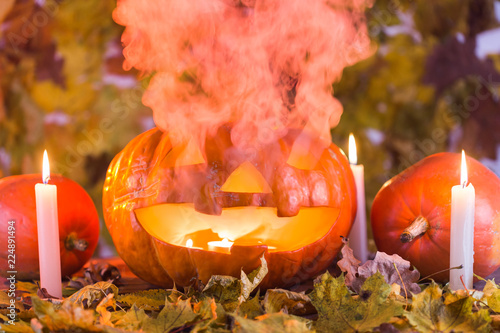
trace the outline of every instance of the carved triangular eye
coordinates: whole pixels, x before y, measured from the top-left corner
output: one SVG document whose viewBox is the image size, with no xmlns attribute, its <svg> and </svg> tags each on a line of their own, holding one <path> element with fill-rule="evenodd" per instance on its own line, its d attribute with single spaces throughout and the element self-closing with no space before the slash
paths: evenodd
<svg viewBox="0 0 500 333">
<path fill-rule="evenodd" d="M 315 139 L 305 133 L 301 133 L 296 139 L 293 144 L 291 150 L 290 154 L 287 160 L 287 164 L 299 169 L 306 170 L 312 170 L 316 168 L 321 157 L 325 149 L 328 147 L 329 143 L 326 142 L 317 138 Z"/>
<path fill-rule="evenodd" d="M 178 167 L 205 163 L 205 160 L 202 154 L 198 145 L 193 138 L 186 142 L 176 146 L 172 148 L 165 158 L 165 165 L 169 167 Z"/>
<path fill-rule="evenodd" d="M 272 193 L 271 188 L 263 176 L 251 163 L 247 161 L 241 164 L 237 169 L 232 172 L 226 181 L 221 188 L 221 191 L 225 192 L 246 193 Z"/>
</svg>

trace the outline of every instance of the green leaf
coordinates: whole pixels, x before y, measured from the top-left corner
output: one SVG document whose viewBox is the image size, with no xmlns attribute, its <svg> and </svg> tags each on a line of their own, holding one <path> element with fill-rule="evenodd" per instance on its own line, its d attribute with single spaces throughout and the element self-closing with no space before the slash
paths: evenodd
<svg viewBox="0 0 500 333">
<path fill-rule="evenodd" d="M 100 301 L 104 298 L 110 293 L 113 293 L 114 295 L 118 295 L 118 288 L 110 282 L 105 282 L 101 281 L 94 284 L 86 286 L 74 293 L 69 299 L 72 302 L 86 306 L 91 306 L 94 301 Z"/>
<path fill-rule="evenodd" d="M 180 297 L 184 296 L 182 293 L 176 290 L 156 289 L 151 290 L 141 291 L 119 295 L 116 298 L 118 302 L 123 303 L 129 306 L 136 305 L 136 306 L 145 310 L 159 310 L 160 307 L 164 305 L 168 296 L 170 298 L 170 302 L 172 302 Z"/>
<path fill-rule="evenodd" d="M 441 332 L 489 332 L 491 319 L 488 314 L 488 310 L 482 309 L 475 313 L 472 313 L 473 298 L 468 296 L 458 297 L 454 294 L 448 294 L 443 302 L 442 291 L 437 284 L 433 283 L 419 294 L 413 296 L 412 308 L 411 312 L 404 313 L 410 323 L 422 332 L 436 331 Z"/>
<path fill-rule="evenodd" d="M 239 316 L 235 316 L 236 326 L 236 332 L 247 333 L 263 332 L 270 333 L 294 333 L 311 332 L 308 326 L 309 322 L 303 318 L 297 317 L 280 312 L 281 313 L 267 314 L 260 317 L 255 320 L 247 319 Z"/>
<path fill-rule="evenodd" d="M 193 322 L 198 316 L 192 309 L 190 298 L 186 300 L 180 300 L 175 303 L 166 302 L 164 307 L 159 314 L 157 318 L 148 318 L 143 322 L 142 329 L 146 332 L 159 333 L 168 332 L 171 330 Z"/>
<path fill-rule="evenodd" d="M 282 289 L 269 289 L 266 293 L 263 302 L 264 308 L 267 313 L 272 313 L 279 312 L 284 310 L 288 313 L 297 315 L 301 315 L 307 313 L 308 308 L 312 307 L 310 298 L 304 294 Z"/>
<path fill-rule="evenodd" d="M 379 272 L 367 279 L 361 288 L 359 297 L 354 298 L 346 287 L 343 275 L 338 278 L 334 278 L 327 272 L 321 276 L 320 281 L 315 284 L 313 292 L 309 295 L 313 304 L 317 310 L 319 317 L 316 323 L 316 328 L 320 331 L 329 332 L 333 331 L 338 332 L 362 332 L 369 331 L 378 326 L 389 321 L 394 316 L 402 315 L 403 308 L 388 297 L 392 288 L 384 281 L 384 278 Z"/>
</svg>

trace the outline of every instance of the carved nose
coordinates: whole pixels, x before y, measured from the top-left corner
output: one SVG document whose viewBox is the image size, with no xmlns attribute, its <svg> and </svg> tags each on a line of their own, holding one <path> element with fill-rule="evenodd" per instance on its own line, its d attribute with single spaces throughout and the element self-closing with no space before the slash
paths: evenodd
<svg viewBox="0 0 500 333">
<path fill-rule="evenodd" d="M 272 193 L 271 188 L 261 173 L 256 169 L 254 165 L 247 161 L 242 164 L 235 170 L 229 176 L 226 181 L 221 188 L 221 191 L 225 192 L 242 193 Z"/>
</svg>

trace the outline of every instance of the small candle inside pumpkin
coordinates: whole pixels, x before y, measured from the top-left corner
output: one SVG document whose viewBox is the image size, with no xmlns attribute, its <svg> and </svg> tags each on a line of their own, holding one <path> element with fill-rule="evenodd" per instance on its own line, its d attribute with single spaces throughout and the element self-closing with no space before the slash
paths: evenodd
<svg viewBox="0 0 500 333">
<path fill-rule="evenodd" d="M 234 243 L 230 241 L 226 238 L 225 238 L 221 241 L 214 241 L 208 242 L 209 249 L 210 251 L 221 252 L 230 253 L 230 249 L 233 244 Z"/>
</svg>

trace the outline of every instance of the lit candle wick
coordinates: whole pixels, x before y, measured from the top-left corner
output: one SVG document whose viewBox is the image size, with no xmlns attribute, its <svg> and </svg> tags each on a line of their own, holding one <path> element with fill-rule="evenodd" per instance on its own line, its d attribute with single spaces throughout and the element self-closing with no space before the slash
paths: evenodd
<svg viewBox="0 0 500 333">
<path fill-rule="evenodd" d="M 193 247 L 193 241 L 192 239 L 188 239 L 186 242 L 186 247 L 191 248 Z"/>
</svg>

